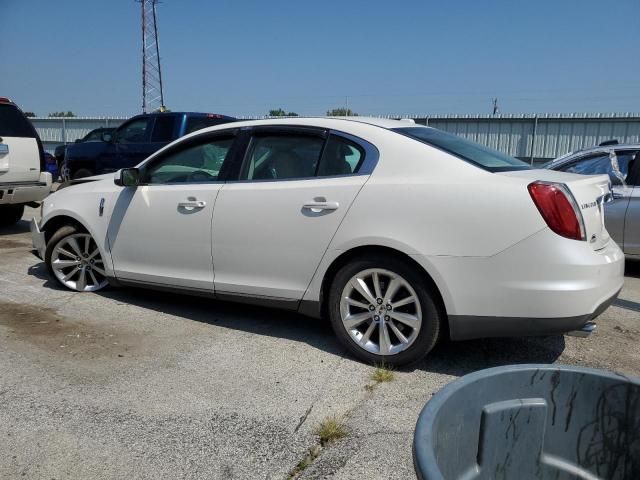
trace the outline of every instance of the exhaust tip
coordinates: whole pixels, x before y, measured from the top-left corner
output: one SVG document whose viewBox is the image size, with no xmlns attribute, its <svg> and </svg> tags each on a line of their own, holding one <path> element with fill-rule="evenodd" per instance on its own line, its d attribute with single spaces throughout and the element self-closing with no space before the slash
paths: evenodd
<svg viewBox="0 0 640 480">
<path fill-rule="evenodd" d="M 597 330 L 597 323 L 590 321 L 586 323 L 581 327 L 582 328 L 566 333 L 570 336 L 584 338 L 588 337 Z"/>
</svg>

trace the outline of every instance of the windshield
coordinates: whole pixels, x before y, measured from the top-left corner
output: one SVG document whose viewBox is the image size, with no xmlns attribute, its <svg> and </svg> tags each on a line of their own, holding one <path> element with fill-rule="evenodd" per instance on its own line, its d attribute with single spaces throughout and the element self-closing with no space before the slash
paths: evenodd
<svg viewBox="0 0 640 480">
<path fill-rule="evenodd" d="M 531 168 L 527 163 L 505 154 L 474 142 L 469 141 L 463 138 L 443 131 L 432 128 L 420 127 L 408 127 L 404 128 L 396 128 L 392 130 L 450 153 L 479 167 L 492 172 L 496 172 L 529 169 Z"/>
</svg>

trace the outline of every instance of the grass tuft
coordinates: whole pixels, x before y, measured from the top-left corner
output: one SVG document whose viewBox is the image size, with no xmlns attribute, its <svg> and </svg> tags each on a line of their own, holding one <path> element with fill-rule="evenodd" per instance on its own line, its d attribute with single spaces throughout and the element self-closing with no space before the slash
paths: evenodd
<svg viewBox="0 0 640 480">
<path fill-rule="evenodd" d="M 373 382 L 379 383 L 390 382 L 394 380 L 394 373 L 392 367 L 383 363 L 376 365 L 376 368 L 370 377 Z"/>
<path fill-rule="evenodd" d="M 342 422 L 335 417 L 327 419 L 320 424 L 315 433 L 319 436 L 322 445 L 329 443 L 348 436 L 348 431 Z"/>
</svg>

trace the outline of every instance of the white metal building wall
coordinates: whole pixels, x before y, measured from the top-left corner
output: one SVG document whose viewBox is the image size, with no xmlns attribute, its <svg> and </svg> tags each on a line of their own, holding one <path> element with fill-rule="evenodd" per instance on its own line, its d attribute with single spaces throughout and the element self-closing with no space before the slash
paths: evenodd
<svg viewBox="0 0 640 480">
<path fill-rule="evenodd" d="M 640 143 L 640 114 L 604 114 L 561 114 L 491 115 L 483 116 L 461 115 L 417 115 L 404 117 L 414 119 L 417 123 L 424 124 L 456 134 L 522 159 L 539 161 L 555 158 L 568 152 L 596 145 L 605 140 L 616 139 L 621 143 Z M 41 137 L 46 149 L 52 151 L 59 143 L 70 143 L 83 136 L 94 128 L 119 125 L 127 119 L 123 117 L 101 118 L 35 118 L 31 119 Z"/>
</svg>

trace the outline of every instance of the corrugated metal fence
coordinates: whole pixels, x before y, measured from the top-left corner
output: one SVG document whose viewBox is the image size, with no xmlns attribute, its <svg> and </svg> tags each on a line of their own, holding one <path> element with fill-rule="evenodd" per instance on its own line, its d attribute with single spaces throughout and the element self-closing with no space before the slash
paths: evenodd
<svg viewBox="0 0 640 480">
<path fill-rule="evenodd" d="M 537 163 L 557 157 L 568 152 L 596 145 L 605 140 L 616 139 L 621 143 L 640 143 L 640 114 L 633 113 L 601 113 L 599 114 L 567 114 L 479 115 L 422 115 L 406 116 L 420 124 L 427 125 L 453 133 L 533 163 Z M 57 144 L 73 142 L 95 128 L 109 126 L 114 127 L 119 125 L 126 119 L 122 117 L 103 118 L 31 118 L 48 151 L 52 151 Z"/>
</svg>

